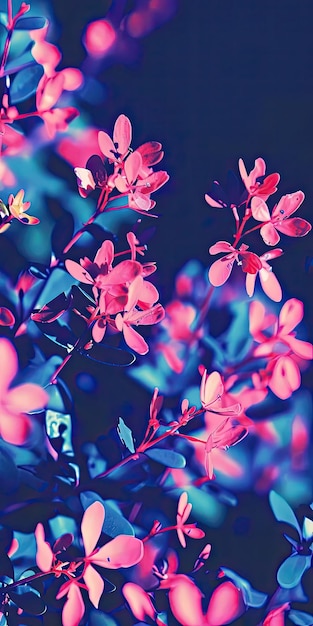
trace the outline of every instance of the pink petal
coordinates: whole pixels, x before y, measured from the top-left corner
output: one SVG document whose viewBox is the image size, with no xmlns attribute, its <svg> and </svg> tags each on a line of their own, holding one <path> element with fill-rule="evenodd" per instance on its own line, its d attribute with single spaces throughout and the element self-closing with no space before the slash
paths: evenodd
<svg viewBox="0 0 313 626">
<path fill-rule="evenodd" d="M 158 323 L 164 319 L 165 313 L 164 309 L 161 304 L 157 304 L 149 309 L 142 311 L 134 310 L 127 315 L 127 320 L 129 324 L 140 325 L 152 325 Z"/>
<path fill-rule="evenodd" d="M 246 608 L 243 601 L 242 592 L 231 582 L 228 581 L 223 583 L 214 590 L 211 596 L 206 617 L 208 626 L 222 626 L 231 622 L 241 616 L 245 612 Z"/>
<path fill-rule="evenodd" d="M 186 548 L 186 540 L 182 529 L 178 527 L 177 529 L 177 533 L 178 539 L 180 543 L 183 548 Z"/>
<path fill-rule="evenodd" d="M 112 270 L 109 274 L 105 275 L 99 275 L 96 280 L 97 286 L 101 289 L 111 285 L 117 285 L 125 283 L 129 283 L 133 281 L 138 275 L 142 273 L 141 265 L 138 261 L 126 260 L 121 262 L 116 266 Z"/>
<path fill-rule="evenodd" d="M 3 397 L 15 376 L 18 370 L 18 361 L 16 352 L 13 346 L 10 341 L 4 338 L 0 338 L 0 366 L 1 370 L 0 383 L 0 397 Z"/>
<path fill-rule="evenodd" d="M 86 556 L 89 556 L 94 549 L 97 543 L 101 533 L 104 521 L 105 515 L 105 510 L 103 506 L 100 502 L 96 501 L 87 508 L 84 513 L 81 524 L 81 532 L 85 549 Z"/>
<path fill-rule="evenodd" d="M 128 346 L 133 350 L 139 354 L 143 355 L 147 354 L 149 350 L 149 346 L 141 335 L 133 328 L 124 322 L 123 327 L 123 332 L 125 341 Z"/>
<path fill-rule="evenodd" d="M 121 114 L 117 119 L 114 126 L 113 137 L 113 142 L 118 144 L 118 152 L 123 156 L 126 154 L 130 145 L 132 137 L 132 128 L 131 123 L 128 117 L 123 114 Z"/>
<path fill-rule="evenodd" d="M 184 492 L 180 495 L 177 507 L 177 514 L 182 517 L 188 503 L 188 493 L 186 492 Z"/>
<path fill-rule="evenodd" d="M 249 308 L 249 331 L 252 336 L 255 337 L 259 331 L 263 330 L 264 326 L 265 312 L 265 308 L 262 303 L 258 301 L 253 301 Z"/>
<path fill-rule="evenodd" d="M 301 379 L 299 368 L 292 358 L 282 356 L 277 361 L 275 365 L 269 385 L 270 388 L 276 396 L 282 399 L 286 399 L 290 397 L 294 391 L 300 387 Z"/>
<path fill-rule="evenodd" d="M 100 267 L 103 265 L 107 265 L 111 268 L 114 258 L 114 245 L 112 241 L 110 240 L 105 240 L 102 244 L 100 248 L 97 252 L 94 259 L 94 263 L 98 265 Z"/>
<path fill-rule="evenodd" d="M 284 626 L 285 624 L 285 618 L 284 614 L 286 610 L 288 610 L 290 607 L 289 603 L 286 603 L 277 608 L 270 611 L 263 622 L 263 626 Z"/>
<path fill-rule="evenodd" d="M 282 298 L 282 290 L 279 281 L 275 275 L 272 271 L 268 271 L 262 268 L 259 273 L 261 283 L 263 290 L 269 298 L 276 302 L 280 302 Z"/>
<path fill-rule="evenodd" d="M 132 152 L 129 156 L 125 162 L 124 167 L 125 173 L 128 181 L 131 185 L 137 179 L 139 170 L 140 169 L 142 165 L 142 161 L 140 153 L 136 152 Z"/>
<path fill-rule="evenodd" d="M 258 158 L 255 160 L 255 164 L 249 175 L 248 175 L 243 161 L 244 160 L 240 159 L 238 164 L 241 177 L 248 191 L 250 191 L 250 186 L 254 185 L 257 178 L 265 175 L 266 167 L 264 160 L 262 158 Z"/>
<path fill-rule="evenodd" d="M 270 216 L 269 210 L 265 201 L 258 197 L 253 197 L 251 201 L 251 205 L 252 215 L 254 219 L 258 221 L 265 222 L 269 221 L 271 219 Z"/>
<path fill-rule="evenodd" d="M 303 318 L 304 310 L 303 303 L 299 300 L 295 298 L 291 298 L 284 304 L 281 310 L 279 317 L 279 326 L 280 334 L 287 335 L 301 322 Z"/>
<path fill-rule="evenodd" d="M 212 449 L 208 448 L 208 449 L 205 454 L 204 464 L 205 466 L 206 473 L 210 480 L 213 480 L 214 476 L 214 472 L 212 454 Z M 211 439 L 211 443 L 212 445 L 212 441 Z M 208 445 L 208 440 L 207 443 Z"/>
<path fill-rule="evenodd" d="M 47 78 L 45 74 L 39 82 L 37 89 L 36 102 L 38 112 L 44 112 L 50 110 L 54 106 L 61 95 L 63 91 L 64 85 L 64 77 L 61 72 L 60 72 L 49 78 Z"/>
<path fill-rule="evenodd" d="M 271 224 L 270 222 L 261 227 L 260 232 L 260 233 L 264 242 L 268 245 L 274 246 L 275 245 L 279 242 L 280 238 L 280 237 L 272 223 Z"/>
<path fill-rule="evenodd" d="M 43 409 L 49 399 L 47 392 L 38 385 L 31 383 L 26 383 L 10 389 L 6 395 L 5 404 L 8 410 L 13 413 L 28 413 L 39 409 Z"/>
<path fill-rule="evenodd" d="M 95 189 L 96 185 L 92 174 L 89 170 L 85 168 L 75 167 L 74 169 L 74 173 L 75 173 L 78 179 L 78 184 L 82 189 L 87 191 L 88 192 L 89 192 Z"/>
<path fill-rule="evenodd" d="M 224 204 L 213 199 L 209 194 L 205 194 L 205 199 L 208 204 L 212 207 L 217 208 L 224 208 Z"/>
<path fill-rule="evenodd" d="M 242 270 L 246 273 L 256 274 L 262 267 L 262 263 L 260 259 L 256 254 L 249 252 L 245 252 L 240 254 L 242 261 Z"/>
<path fill-rule="evenodd" d="M 213 255 L 216 254 L 225 252 L 227 253 L 234 252 L 234 250 L 233 246 L 229 243 L 225 241 L 218 241 L 216 244 L 212 245 L 209 249 L 209 253 Z"/>
<path fill-rule="evenodd" d="M 304 359 L 311 360 L 313 359 L 313 347 L 311 343 L 304 341 L 298 339 L 292 336 L 288 336 L 285 340 L 288 344 L 294 354 Z"/>
<path fill-rule="evenodd" d="M 142 275 L 138 275 L 132 282 L 128 290 L 128 296 L 127 303 L 125 307 L 125 311 L 129 311 L 135 307 L 139 298 L 140 293 L 142 289 L 143 282 L 143 278 Z"/>
<path fill-rule="evenodd" d="M 50 572 L 53 561 L 53 553 L 50 545 L 45 540 L 45 536 L 43 524 L 39 523 L 36 527 L 35 532 L 35 536 L 37 544 L 36 563 L 40 570 L 44 572 Z"/>
<path fill-rule="evenodd" d="M 273 210 L 272 215 L 272 220 L 280 220 L 284 219 L 292 214 L 299 208 L 303 201 L 305 197 L 304 193 L 302 191 L 298 191 L 293 193 L 285 195 L 280 199 L 277 205 Z"/>
<path fill-rule="evenodd" d="M 76 262 L 72 260 L 66 260 L 65 262 L 65 266 L 67 270 L 74 278 L 80 282 L 82 282 L 88 284 L 92 284 L 95 282 L 94 281 L 90 275 L 86 270 L 86 269 Z"/>
<path fill-rule="evenodd" d="M 90 600 L 95 607 L 98 608 L 99 602 L 104 589 L 104 582 L 102 578 L 98 572 L 89 564 L 86 568 L 83 577 L 86 584 L 88 588 L 88 592 Z"/>
<path fill-rule="evenodd" d="M 265 253 L 260 257 L 262 260 L 266 262 L 275 258 L 276 258 L 280 257 L 283 253 L 283 250 L 279 248 L 276 248 Z"/>
<path fill-rule="evenodd" d="M 205 538 L 205 532 L 199 528 L 198 528 L 195 526 L 190 526 L 186 525 L 185 527 L 184 525 L 184 533 L 189 537 L 196 539 L 202 539 L 204 536 Z"/>
<path fill-rule="evenodd" d="M 215 402 L 219 402 L 224 391 L 224 387 L 221 376 L 218 371 L 214 371 L 209 375 L 207 375 L 207 371 L 205 370 L 202 377 L 200 388 L 200 397 L 202 405 L 206 408 L 211 406 L 211 409 Z"/>
<path fill-rule="evenodd" d="M 29 418 L 25 415 L 15 415 L 9 412 L 3 407 L 0 406 L 0 432 L 1 436 L 5 441 L 14 445 L 22 445 L 28 440 L 31 430 L 31 422 Z"/>
<path fill-rule="evenodd" d="M 71 91 L 78 89 L 83 83 L 83 75 L 81 71 L 75 68 L 69 67 L 61 70 L 64 80 L 64 90 Z"/>
<path fill-rule="evenodd" d="M 92 328 L 92 335 L 93 339 L 96 343 L 100 343 L 103 339 L 106 332 L 107 326 L 106 320 L 100 319 L 102 320 L 97 320 L 93 327 Z"/>
<path fill-rule="evenodd" d="M 141 289 L 138 300 L 138 303 L 140 307 L 140 303 L 145 303 L 146 305 L 150 305 L 150 306 L 156 303 L 159 297 L 159 293 L 157 289 L 151 282 L 147 281 L 143 281 Z"/>
<path fill-rule="evenodd" d="M 113 142 L 111 138 L 106 132 L 102 131 L 100 131 L 98 135 L 98 139 L 99 147 L 103 155 L 107 157 L 108 159 L 112 160 L 116 159 L 115 158 L 114 154 L 116 153 L 116 149 Z"/>
<path fill-rule="evenodd" d="M 255 283 L 257 274 L 251 274 L 247 273 L 246 278 L 246 291 L 248 296 L 251 297 L 253 296 L 255 287 Z"/>
<path fill-rule="evenodd" d="M 129 605 L 132 612 L 136 619 L 143 621 L 149 616 L 155 622 L 156 611 L 153 605 L 150 597 L 140 586 L 135 583 L 131 582 L 127 582 L 122 588 L 122 592 L 126 600 Z"/>
<path fill-rule="evenodd" d="M 202 609 L 202 599 L 203 595 L 199 589 L 191 579 L 184 575 L 176 575 L 174 585 L 170 589 L 168 597 L 171 609 L 176 620 L 183 626 L 203 626 L 206 622 Z"/>
<path fill-rule="evenodd" d="M 119 535 L 102 547 L 100 549 L 95 555 L 90 558 L 91 562 L 108 569 L 128 568 L 140 562 L 144 553 L 144 545 L 140 539 L 129 535 Z"/>
<path fill-rule="evenodd" d="M 275 226 L 277 230 L 284 234 L 288 236 L 297 237 L 302 237 L 306 235 L 310 231 L 312 227 L 310 223 L 304 219 L 297 217 L 293 218 L 289 218 L 280 222 L 275 222 Z"/>
<path fill-rule="evenodd" d="M 72 582 L 69 587 L 67 598 L 62 611 L 62 622 L 63 626 L 79 626 L 82 618 L 85 612 L 85 608 L 82 596 L 78 585 Z"/>
<path fill-rule="evenodd" d="M 211 284 L 216 287 L 224 284 L 228 279 L 231 273 L 233 267 L 234 261 L 234 256 L 230 257 L 230 255 L 222 258 L 214 262 L 211 266 L 209 270 L 208 277 Z"/>
<path fill-rule="evenodd" d="M 144 194 L 148 194 L 152 193 L 162 187 L 169 180 L 169 176 L 167 172 L 162 170 L 158 170 L 160 171 L 154 172 L 145 178 L 141 180 L 139 180 L 137 184 L 137 188 L 139 187 L 141 192 Z"/>
</svg>

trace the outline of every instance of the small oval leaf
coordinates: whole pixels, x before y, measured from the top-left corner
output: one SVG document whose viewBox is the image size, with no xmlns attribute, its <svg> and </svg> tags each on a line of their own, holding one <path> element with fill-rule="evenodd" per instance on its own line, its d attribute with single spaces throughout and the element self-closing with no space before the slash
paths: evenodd
<svg viewBox="0 0 313 626">
<path fill-rule="evenodd" d="M 15 26 L 15 30 L 25 30 L 29 31 L 34 30 L 41 29 L 46 27 L 48 23 L 48 20 L 44 17 L 29 16 L 27 17 L 22 17 L 18 19 Z"/>
<path fill-rule="evenodd" d="M 168 467 L 178 469 L 183 469 L 186 465 L 186 459 L 182 454 L 175 451 L 161 448 L 152 448 L 144 452 L 144 454 L 153 460 L 158 462 Z"/>
<path fill-rule="evenodd" d="M 35 93 L 39 82 L 43 74 L 43 69 L 40 65 L 36 64 L 25 68 L 18 72 L 12 83 L 10 90 L 10 96 L 12 105 L 26 100 Z"/>
</svg>

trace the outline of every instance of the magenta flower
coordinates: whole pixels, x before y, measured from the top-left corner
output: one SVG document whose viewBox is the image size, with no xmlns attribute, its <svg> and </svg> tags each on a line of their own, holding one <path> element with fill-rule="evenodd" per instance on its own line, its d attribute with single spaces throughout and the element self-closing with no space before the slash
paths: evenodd
<svg viewBox="0 0 313 626">
<path fill-rule="evenodd" d="M 312 229 L 311 224 L 304 219 L 296 217 L 292 218 L 290 217 L 301 205 L 305 197 L 303 191 L 299 191 L 283 196 L 273 210 L 271 216 L 265 201 L 259 197 L 254 197 L 251 202 L 251 208 L 252 214 L 255 219 L 264 223 L 260 229 L 260 233 L 264 242 L 268 245 L 273 246 L 277 244 L 280 240 L 279 232 L 292 237 L 301 237 L 306 235 Z"/>
<path fill-rule="evenodd" d="M 237 403 L 230 406 L 222 406 L 222 397 L 224 393 L 224 386 L 221 375 L 217 371 L 213 371 L 209 376 L 206 369 L 205 369 L 202 376 L 200 388 L 200 398 L 203 408 L 211 412 L 226 416 L 233 416 L 238 415 L 241 411 L 241 405 Z"/>
<path fill-rule="evenodd" d="M 255 254 L 251 252 L 247 252 L 248 248 L 247 244 L 241 244 L 240 249 L 235 249 L 231 244 L 225 241 L 220 241 L 209 248 L 209 253 L 213 255 L 226 252 L 226 255 L 214 262 L 210 267 L 208 275 L 210 281 L 213 286 L 221 286 L 227 281 L 231 273 L 235 260 L 237 265 L 242 267 L 243 272 L 251 274 L 256 274 L 262 267 L 262 263 L 259 257 Z"/>
<path fill-rule="evenodd" d="M 0 382 L 0 434 L 3 439 L 9 443 L 17 445 L 22 445 L 27 439 L 31 431 L 31 422 L 30 418 L 27 414 L 44 408 L 47 402 L 49 397 L 45 390 L 38 385 L 31 383 L 26 383 L 13 387 L 11 385 L 18 372 L 18 361 L 16 352 L 12 344 L 6 338 L 0 338 L 0 367 L 1 371 Z"/>
<path fill-rule="evenodd" d="M 283 254 L 283 250 L 278 248 L 259 256 L 262 266 L 257 273 L 253 274 L 247 273 L 246 280 L 246 290 L 249 297 L 252 297 L 254 293 L 256 277 L 259 276 L 262 288 L 265 294 L 274 301 L 277 302 L 281 301 L 282 297 L 282 290 L 279 282 L 272 270 L 272 268 L 267 261 L 276 258 Z"/>
<path fill-rule="evenodd" d="M 271 195 L 277 191 L 277 185 L 280 179 L 280 174 L 275 173 L 265 177 L 266 166 L 265 161 L 261 158 L 257 158 L 253 169 L 248 175 L 243 160 L 239 158 L 239 169 L 242 180 L 248 192 L 250 197 L 256 196 L 265 200 Z"/>
<path fill-rule="evenodd" d="M 180 497 L 178 503 L 176 522 L 177 524 L 177 533 L 180 544 L 185 548 L 186 544 L 185 535 L 192 537 L 190 538 L 200 539 L 205 536 L 205 532 L 198 528 L 195 523 L 187 524 L 185 523 L 190 515 L 192 508 L 192 504 L 188 502 L 188 496 L 187 492 L 183 492 Z"/>
<path fill-rule="evenodd" d="M 270 611 L 266 617 L 262 624 L 262 626 L 284 626 L 285 624 L 285 612 L 289 610 L 291 608 L 290 607 L 289 603 L 284 603 L 284 604 Z"/>
<path fill-rule="evenodd" d="M 205 444 L 205 467 L 207 475 L 211 481 L 214 477 L 213 468 L 212 453 L 211 455 L 213 449 L 217 449 L 228 450 L 228 448 L 235 445 L 244 439 L 248 434 L 248 429 L 242 424 L 234 418 L 228 417 L 220 423 L 218 427 L 210 434 Z"/>
</svg>

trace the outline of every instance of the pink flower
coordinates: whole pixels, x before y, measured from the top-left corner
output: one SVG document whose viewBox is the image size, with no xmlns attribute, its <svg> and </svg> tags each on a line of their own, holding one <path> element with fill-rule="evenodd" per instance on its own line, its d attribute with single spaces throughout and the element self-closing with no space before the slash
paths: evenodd
<svg viewBox="0 0 313 626">
<path fill-rule="evenodd" d="M 185 535 L 189 536 L 196 539 L 200 539 L 204 537 L 205 533 L 201 529 L 197 528 L 195 523 L 191 524 L 185 524 L 191 512 L 192 508 L 192 504 L 188 502 L 188 496 L 187 492 L 183 492 L 180 497 L 178 503 L 176 523 L 177 523 L 177 535 L 182 547 L 186 547 Z"/>
<path fill-rule="evenodd" d="M 273 246 L 277 244 L 280 240 L 280 236 L 278 231 L 288 236 L 299 237 L 305 236 L 312 228 L 310 223 L 303 219 L 298 217 L 294 218 L 290 217 L 301 205 L 305 197 L 303 191 L 299 191 L 283 196 L 273 210 L 271 216 L 265 201 L 259 197 L 252 198 L 251 205 L 252 216 L 258 221 L 264 222 L 260 230 L 263 241 L 268 245 Z"/>
<path fill-rule="evenodd" d="M 255 341 L 261 344 L 254 349 L 255 357 L 264 357 L 269 359 L 266 369 L 254 374 L 252 380 L 256 387 L 268 386 L 279 398 L 285 399 L 291 396 L 293 392 L 298 389 L 301 383 L 300 369 L 297 362 L 297 358 L 308 360 L 313 360 L 313 347 L 311 343 L 297 339 L 294 329 L 301 321 L 303 317 L 303 303 L 294 298 L 287 301 L 283 306 L 278 318 L 272 314 L 267 314 L 265 308 L 260 302 L 256 301 L 250 305 L 250 331 Z"/>
<path fill-rule="evenodd" d="M 243 272 L 251 274 L 256 274 L 262 267 L 262 263 L 259 257 L 255 254 L 251 252 L 247 252 L 248 248 L 247 244 L 241 244 L 240 249 L 235 249 L 231 244 L 225 241 L 220 241 L 209 248 L 209 253 L 213 255 L 226 252 L 226 255 L 214 262 L 210 267 L 208 275 L 210 281 L 213 286 L 221 286 L 226 282 L 230 275 L 235 261 L 242 267 Z"/>
<path fill-rule="evenodd" d="M 9 211 L 13 217 L 17 219 L 24 224 L 30 225 L 34 225 L 39 223 L 41 221 L 37 218 L 32 216 L 27 215 L 26 212 L 29 208 L 31 204 L 30 202 L 24 202 L 24 191 L 22 188 L 16 195 L 10 194 L 8 201 Z"/>
<path fill-rule="evenodd" d="M 248 176 L 244 163 L 242 159 L 239 159 L 239 169 L 242 180 L 248 192 L 250 197 L 256 196 L 265 200 L 271 195 L 277 191 L 277 185 L 280 179 L 280 174 L 275 173 L 265 177 L 266 165 L 262 158 L 257 158 L 255 161 L 255 166 Z M 261 178 L 262 180 L 257 180 Z"/>
<path fill-rule="evenodd" d="M 45 390 L 38 385 L 31 383 L 26 383 L 10 388 L 18 371 L 18 363 L 16 351 L 11 343 L 6 338 L 0 338 L 0 367 L 1 371 L 0 382 L 0 433 L 2 438 L 9 443 L 17 445 L 22 445 L 26 441 L 31 430 L 31 421 L 27 414 L 42 409 L 46 404 L 49 397 Z"/>
<path fill-rule="evenodd" d="M 213 371 L 209 376 L 206 369 L 205 369 L 202 376 L 200 388 L 200 398 L 203 408 L 212 412 L 225 416 L 233 416 L 238 415 L 241 411 L 241 405 L 238 403 L 228 406 L 222 407 L 222 397 L 224 393 L 224 386 L 221 375 L 217 371 Z"/>
<path fill-rule="evenodd" d="M 245 613 L 246 607 L 243 599 L 243 595 L 241 590 L 235 586 L 234 582 L 227 581 L 218 586 L 213 592 L 211 596 L 206 616 L 206 620 L 207 626 L 222 626 L 228 624 Z"/>
<path fill-rule="evenodd" d="M 104 589 L 104 582 L 101 576 L 93 566 L 93 564 L 110 569 L 128 568 L 140 562 L 143 556 L 143 544 L 141 540 L 129 535 L 119 535 L 105 545 L 99 548 L 95 548 L 101 534 L 106 511 L 100 502 L 95 502 L 86 509 L 82 519 L 81 532 L 86 556 L 73 563 L 64 563 L 57 561 L 49 544 L 45 541 L 43 528 L 41 524 L 37 525 L 35 533 L 37 544 L 37 552 L 36 561 L 39 568 L 45 572 L 50 571 L 56 575 L 60 575 L 64 571 L 70 579 L 62 585 L 57 595 L 57 599 L 68 596 L 63 608 L 62 617 L 63 626 L 78 626 L 85 610 L 80 588 L 82 587 L 87 589 L 90 601 L 97 608 Z M 81 562 L 85 563 L 83 573 L 75 578 L 76 569 Z M 69 565 L 68 570 L 63 566 Z M 79 581 L 83 578 L 84 584 Z"/>
<path fill-rule="evenodd" d="M 267 261 L 276 258 L 282 255 L 283 251 L 278 248 L 259 256 L 262 266 L 258 273 L 252 274 L 247 273 L 246 280 L 246 290 L 248 295 L 252 297 L 254 293 L 256 277 L 259 275 L 261 285 L 263 290 L 269 298 L 276 302 L 282 301 L 282 290 L 278 280 L 272 270 L 272 268 Z"/>
<path fill-rule="evenodd" d="M 113 141 L 111 138 L 106 132 L 100 131 L 98 135 L 99 146 L 102 153 L 111 161 L 121 163 L 128 153 L 130 147 L 132 136 L 132 128 L 130 120 L 126 116 L 122 114 L 117 119 L 114 126 L 113 135 Z"/>
<path fill-rule="evenodd" d="M 214 478 L 212 457 L 211 453 L 214 448 L 226 450 L 230 447 L 235 445 L 244 439 L 248 434 L 248 429 L 234 418 L 228 417 L 209 435 L 205 445 L 205 466 L 206 472 L 210 480 Z"/>
</svg>

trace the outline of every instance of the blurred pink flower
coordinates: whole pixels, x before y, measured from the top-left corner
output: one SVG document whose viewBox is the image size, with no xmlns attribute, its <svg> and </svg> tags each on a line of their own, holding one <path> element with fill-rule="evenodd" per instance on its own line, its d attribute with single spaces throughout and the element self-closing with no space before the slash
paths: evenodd
<svg viewBox="0 0 313 626">
<path fill-rule="evenodd" d="M 31 430 L 31 420 L 27 414 L 44 408 L 49 398 L 45 390 L 38 385 L 31 383 L 26 383 L 10 388 L 18 371 L 18 361 L 16 352 L 12 344 L 6 338 L 0 338 L 0 367 L 1 371 L 0 384 L 0 434 L 3 439 L 9 443 L 17 445 L 22 445 L 27 439 Z"/>
</svg>

